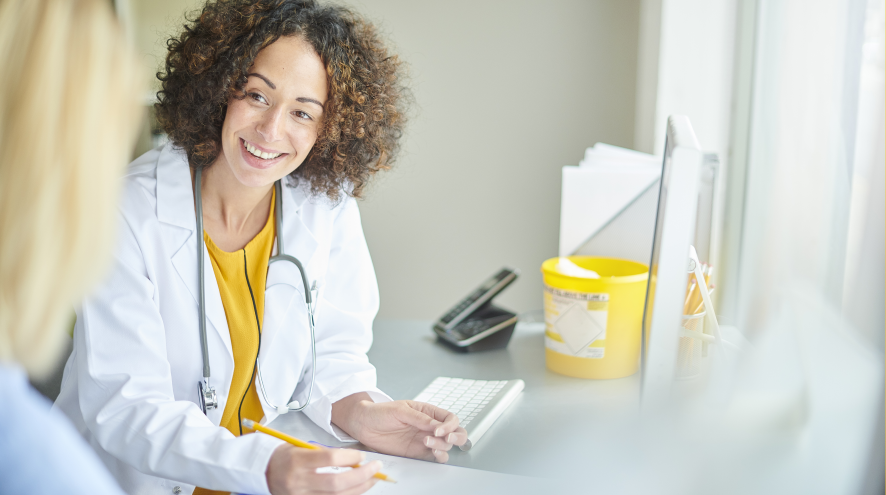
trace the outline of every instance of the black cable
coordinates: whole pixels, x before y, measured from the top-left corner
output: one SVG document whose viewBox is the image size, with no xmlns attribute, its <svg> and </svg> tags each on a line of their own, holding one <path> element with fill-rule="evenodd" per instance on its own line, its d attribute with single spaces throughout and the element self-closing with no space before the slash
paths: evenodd
<svg viewBox="0 0 886 495">
<path fill-rule="evenodd" d="M 254 295 L 249 278 L 248 271 L 248 265 L 245 246 L 243 249 L 244 261 L 244 273 L 251 298 L 258 331 L 258 347 L 254 363 L 250 382 L 241 399 L 238 409 L 238 425 L 241 437 L 242 435 L 242 419 L 241 414 L 242 406 L 249 389 L 254 384 L 257 365 L 257 361 L 259 357 L 261 344 L 261 328 Z"/>
</svg>

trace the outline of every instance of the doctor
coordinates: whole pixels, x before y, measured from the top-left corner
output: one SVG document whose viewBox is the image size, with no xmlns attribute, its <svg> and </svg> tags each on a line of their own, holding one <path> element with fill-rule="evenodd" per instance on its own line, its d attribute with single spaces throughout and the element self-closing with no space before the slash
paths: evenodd
<svg viewBox="0 0 886 495">
<path fill-rule="evenodd" d="M 352 450 L 307 451 L 241 428 L 242 419 L 271 422 L 282 412 L 302 407 L 312 421 L 341 440 L 357 440 L 381 452 L 445 462 L 451 445 L 462 445 L 467 438 L 455 415 L 430 405 L 411 401 L 393 401 L 376 387 L 375 370 L 365 355 L 372 342 L 371 326 L 378 307 L 378 289 L 355 200 L 372 174 L 388 167 L 395 155 L 403 123 L 404 95 L 397 58 L 388 54 L 371 25 L 350 11 L 305 0 L 211 1 L 178 39 L 171 39 L 157 113 L 172 143 L 142 156 L 130 165 L 120 209 L 121 229 L 112 275 L 78 310 L 73 352 L 67 364 L 57 406 L 67 414 L 127 492 L 165 494 L 227 492 L 286 494 L 324 492 L 359 494 L 371 488 L 378 463 L 335 474 L 317 474 L 317 467 L 359 464 L 363 454 Z M 305 280 L 294 262 L 271 262 L 281 247 L 303 265 Z M 310 293 L 316 327 L 312 328 L 308 297 Z"/>
</svg>

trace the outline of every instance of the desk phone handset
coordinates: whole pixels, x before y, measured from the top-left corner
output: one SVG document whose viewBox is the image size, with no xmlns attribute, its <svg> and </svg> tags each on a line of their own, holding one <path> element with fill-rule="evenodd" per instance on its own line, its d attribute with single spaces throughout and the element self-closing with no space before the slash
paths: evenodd
<svg viewBox="0 0 886 495">
<path fill-rule="evenodd" d="M 503 268 L 446 313 L 434 324 L 433 329 L 441 342 L 457 350 L 464 352 L 486 350 L 505 347 L 508 343 L 516 325 L 517 317 L 514 313 L 492 305 L 491 300 L 514 281 L 520 272 L 515 269 Z"/>
</svg>

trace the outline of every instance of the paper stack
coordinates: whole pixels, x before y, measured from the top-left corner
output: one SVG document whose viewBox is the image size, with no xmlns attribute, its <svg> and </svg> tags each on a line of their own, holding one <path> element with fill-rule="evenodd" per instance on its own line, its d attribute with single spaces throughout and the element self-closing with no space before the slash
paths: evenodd
<svg viewBox="0 0 886 495">
<path fill-rule="evenodd" d="M 649 263 L 659 191 L 658 183 L 661 171 L 661 158 L 648 154 L 601 143 L 586 150 L 584 158 L 578 166 L 563 166 L 561 205 L 559 256 L 566 256 L 575 254 L 613 257 Z"/>
</svg>

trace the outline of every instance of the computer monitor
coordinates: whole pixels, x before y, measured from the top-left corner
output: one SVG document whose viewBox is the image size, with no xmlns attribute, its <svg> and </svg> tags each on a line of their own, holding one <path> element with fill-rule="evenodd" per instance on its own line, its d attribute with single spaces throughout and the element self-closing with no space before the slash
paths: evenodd
<svg viewBox="0 0 886 495">
<path fill-rule="evenodd" d="M 662 405 L 667 401 L 675 374 L 682 314 L 688 277 L 689 246 L 695 234 L 697 212 L 699 200 L 699 179 L 704 156 L 688 118 L 678 115 L 669 117 L 667 130 L 658 204 L 642 328 L 641 351 L 641 404 L 644 409 Z"/>
</svg>

